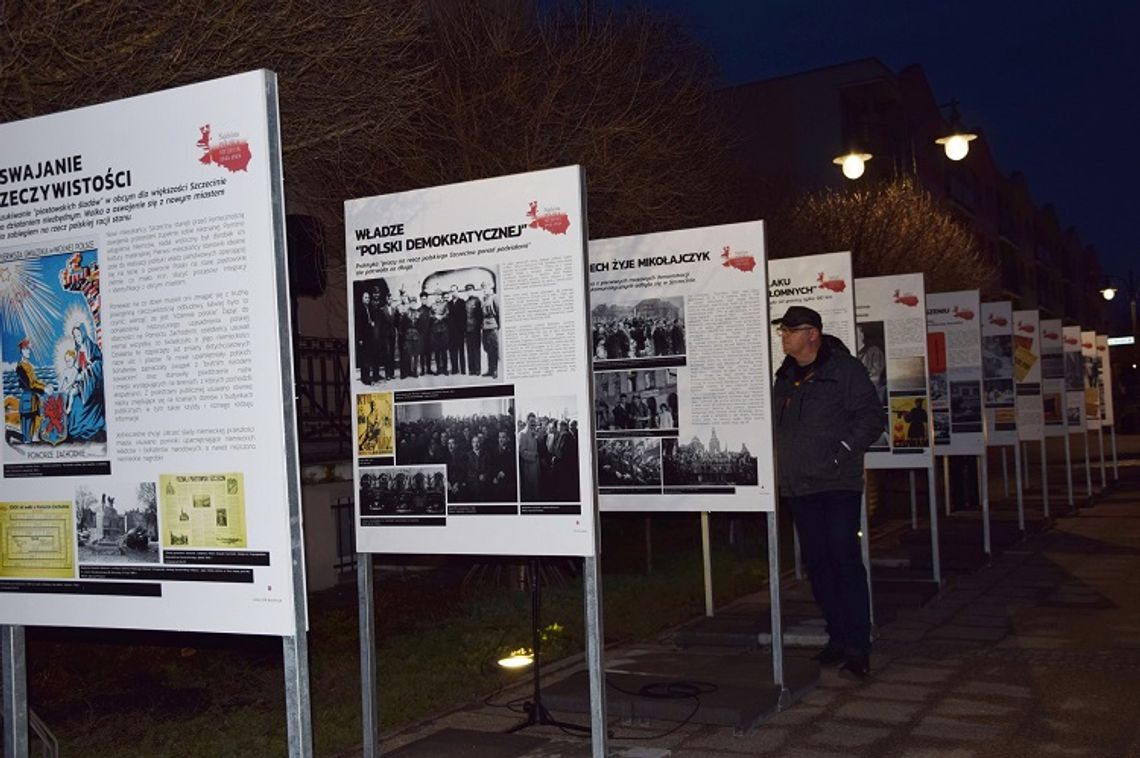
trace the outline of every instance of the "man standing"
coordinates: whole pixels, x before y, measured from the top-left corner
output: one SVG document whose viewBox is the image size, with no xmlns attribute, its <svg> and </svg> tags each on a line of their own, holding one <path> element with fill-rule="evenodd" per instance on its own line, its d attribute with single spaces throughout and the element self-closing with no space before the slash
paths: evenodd
<svg viewBox="0 0 1140 758">
<path fill-rule="evenodd" d="M 859 542 L 864 452 L 883 432 L 883 418 L 879 399 L 864 367 L 836 337 L 823 334 L 821 316 L 809 307 L 790 306 L 784 316 L 771 322 L 778 328 L 786 358 L 775 376 L 773 408 L 780 491 L 791 509 L 815 598 L 825 617 L 829 643 L 816 657 L 824 666 L 842 663 L 841 675 L 861 680 L 869 674 L 871 649 L 869 595 Z"/>
<path fill-rule="evenodd" d="M 19 406 L 22 439 L 25 444 L 36 441 L 41 421 L 41 404 L 42 396 L 48 389 L 47 385 L 37 378 L 35 369 L 31 361 L 31 342 L 27 337 L 19 342 L 20 357 L 16 369 L 18 384 L 20 389 Z"/>
<path fill-rule="evenodd" d="M 466 298 L 465 303 L 465 340 L 467 367 L 467 373 L 472 376 L 479 376 L 481 372 L 481 353 L 480 342 L 483 325 L 483 313 L 481 300 L 475 293 L 475 286 L 469 282 L 465 287 Z"/>
<path fill-rule="evenodd" d="M 464 345 L 464 329 L 466 318 L 466 311 L 464 301 L 459 295 L 458 285 L 452 284 L 449 292 L 448 313 L 448 344 L 451 366 L 450 373 L 454 375 L 466 373 L 466 365 Z"/>
<path fill-rule="evenodd" d="M 487 371 L 482 375 L 491 378 L 497 378 L 499 355 L 499 309 L 493 288 L 489 288 L 484 284 L 482 303 L 482 338 L 483 346 L 487 355 Z"/>
</svg>

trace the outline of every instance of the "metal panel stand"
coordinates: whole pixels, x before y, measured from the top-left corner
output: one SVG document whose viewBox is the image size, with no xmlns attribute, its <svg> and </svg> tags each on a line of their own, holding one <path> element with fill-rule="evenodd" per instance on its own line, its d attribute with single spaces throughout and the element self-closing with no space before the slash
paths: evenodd
<svg viewBox="0 0 1140 758">
<path fill-rule="evenodd" d="M 911 518 L 912 530 L 917 530 L 918 525 L 917 514 L 917 506 L 916 479 L 915 472 L 913 469 L 908 472 L 909 476 L 909 490 L 910 496 Z"/>
<path fill-rule="evenodd" d="M 794 524 L 793 518 L 793 541 L 794 563 L 794 575 L 797 580 L 801 580 L 804 578 L 801 548 L 797 530 Z"/>
<path fill-rule="evenodd" d="M 1075 510 L 1073 487 L 1071 452 L 1070 436 L 1067 431 L 1064 436 L 1065 464 L 1068 505 L 1071 511 Z"/>
<path fill-rule="evenodd" d="M 599 570 L 597 556 L 585 556 L 583 560 L 583 571 L 586 630 L 586 655 L 590 686 L 591 720 L 591 740 L 593 757 L 600 758 L 607 756 L 607 715 L 604 665 L 603 660 L 604 638 Z"/>
<path fill-rule="evenodd" d="M 936 478 L 933 460 L 928 469 L 928 494 L 930 515 L 932 558 L 933 579 L 937 586 L 941 589 L 942 581 L 938 533 L 938 518 Z"/>
<path fill-rule="evenodd" d="M 785 684 L 782 630 L 782 617 L 780 589 L 779 537 L 776 511 L 766 513 L 767 529 L 768 565 L 770 598 L 771 644 L 773 675 L 773 681 L 780 688 L 779 707 L 785 708 L 790 698 L 790 693 Z"/>
<path fill-rule="evenodd" d="M 1086 428 L 1084 431 L 1084 450 L 1085 464 L 1086 486 L 1086 496 L 1091 499 L 1093 494 L 1092 483 L 1089 436 Z"/>
<path fill-rule="evenodd" d="M 1040 443 L 1041 447 L 1041 479 L 1044 517 L 1047 521 L 1050 517 L 1050 511 L 1048 481 L 1047 454 L 1046 441 L 1043 437 Z"/>
<path fill-rule="evenodd" d="M 1114 478 L 1115 482 L 1119 480 L 1119 469 L 1117 453 L 1117 448 L 1115 431 L 1115 427 L 1114 425 L 1110 427 L 1111 435 L 1112 457 L 1113 462 Z"/>
<path fill-rule="evenodd" d="M 1030 470 L 1028 450 L 1028 443 L 1024 442 L 1019 442 L 1019 446 L 1021 450 L 1023 465 L 1022 471 L 1024 476 L 1023 487 L 1026 491 L 1030 490 L 1032 482 L 1030 475 Z"/>
<path fill-rule="evenodd" d="M 14 758 L 28 758 L 28 717 L 26 675 L 25 639 L 23 626 L 5 625 L 0 627 L 0 663 L 2 663 L 4 720 L 4 755 Z"/>
<path fill-rule="evenodd" d="M 867 501 L 865 488 L 861 496 L 860 527 L 860 532 L 862 556 L 865 569 L 869 603 L 870 623 L 874 625 L 873 591 L 872 584 L 869 539 L 869 531 Z"/>
<path fill-rule="evenodd" d="M 362 695 L 362 713 L 363 739 L 362 758 L 376 758 L 380 755 L 379 738 L 379 704 L 377 698 L 377 675 L 375 659 L 375 626 L 373 561 L 371 553 L 356 553 L 359 626 L 359 637 Z"/>
<path fill-rule="evenodd" d="M 942 456 L 943 468 L 944 507 L 945 514 L 948 518 L 951 514 L 951 487 L 950 464 L 949 455 Z"/>
<path fill-rule="evenodd" d="M 990 507 L 987 458 L 984 453 L 979 455 L 978 468 L 980 494 L 983 516 L 983 543 L 984 551 L 989 557 L 992 553 L 991 545 Z"/>
<path fill-rule="evenodd" d="M 1013 444 L 1014 454 L 1015 475 L 1017 508 L 1019 529 L 1024 534 L 1026 530 L 1025 520 L 1024 501 L 1022 482 L 1022 474 L 1021 447 L 1019 443 Z"/>
<path fill-rule="evenodd" d="M 1105 462 L 1104 449 L 1103 424 L 1098 430 L 1098 443 L 1100 455 L 1100 469 L 1102 489 L 1107 487 L 1106 465 Z"/>
<path fill-rule="evenodd" d="M 709 516 L 708 512 L 702 511 L 700 514 L 701 536 L 704 580 L 705 615 L 711 618 L 714 614 L 713 589 L 711 559 L 710 534 Z"/>
<path fill-rule="evenodd" d="M 1001 447 L 1002 470 L 1003 476 L 1003 496 L 1007 498 L 1009 497 L 1008 460 L 1007 452 L 1005 447 Z"/>
</svg>

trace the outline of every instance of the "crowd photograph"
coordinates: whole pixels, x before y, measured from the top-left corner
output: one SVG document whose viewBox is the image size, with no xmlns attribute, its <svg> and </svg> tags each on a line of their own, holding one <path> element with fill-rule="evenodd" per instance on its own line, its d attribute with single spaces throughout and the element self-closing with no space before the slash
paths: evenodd
<svg viewBox="0 0 1140 758">
<path fill-rule="evenodd" d="M 567 396 L 528 400 L 519 413 L 517 442 L 520 490 L 521 502 L 580 502 L 579 476 L 580 442 L 575 397 Z"/>
<path fill-rule="evenodd" d="M 656 438 L 642 439 L 598 439 L 597 451 L 598 487 L 640 486 L 660 486 L 662 482 L 661 449 L 661 440 Z"/>
<path fill-rule="evenodd" d="M 444 468 L 437 467 L 387 467 L 380 469 L 365 470 L 360 476 L 359 497 L 362 516 L 388 515 L 444 515 L 446 507 L 445 495 L 446 485 Z"/>
<path fill-rule="evenodd" d="M 603 292 L 591 293 L 591 321 L 593 357 L 597 360 L 611 360 L 679 356 L 685 354 L 686 334 L 683 297 L 642 298 L 626 293 Z"/>
<path fill-rule="evenodd" d="M 359 381 L 366 386 L 382 385 L 386 388 L 450 386 L 499 380 L 503 377 L 500 331 L 501 315 L 497 271 L 483 266 L 432 272 L 425 277 L 413 276 L 368 279 L 354 283 L 354 348 Z"/>
<path fill-rule="evenodd" d="M 518 501 L 514 427 L 513 400 L 497 398 L 396 405 L 396 462 L 399 466 L 433 464 L 445 466 L 447 503 L 514 503 Z"/>
<path fill-rule="evenodd" d="M 677 429 L 679 425 L 679 404 L 677 390 L 678 369 L 659 368 L 646 370 L 595 372 L 594 377 L 595 403 L 595 427 L 598 432 L 644 429 Z"/>
<path fill-rule="evenodd" d="M 730 439 L 720 440 L 715 428 L 711 428 L 707 443 L 695 433 L 688 444 L 682 444 L 676 439 L 662 440 L 662 464 L 663 482 L 664 486 L 758 485 L 758 460 L 748 449 L 743 441 L 736 442 Z"/>
</svg>

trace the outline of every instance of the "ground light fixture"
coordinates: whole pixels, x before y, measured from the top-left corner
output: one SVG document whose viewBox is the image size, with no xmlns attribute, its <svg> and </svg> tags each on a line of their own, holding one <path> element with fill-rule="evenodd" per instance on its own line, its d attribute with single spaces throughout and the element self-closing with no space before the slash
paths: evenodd
<svg viewBox="0 0 1140 758">
<path fill-rule="evenodd" d="M 520 648 L 510 652 L 508 655 L 498 660 L 498 665 L 504 669 L 515 670 L 521 669 L 533 665 L 534 661 L 534 657 L 532 651 L 528 648 Z"/>
<path fill-rule="evenodd" d="M 978 135 L 967 130 L 962 126 L 957 99 L 938 107 L 950 109 L 950 124 L 951 134 L 936 139 L 935 143 L 943 146 L 946 157 L 953 161 L 959 161 L 965 158 L 969 152 L 969 143 L 976 139 Z"/>
<path fill-rule="evenodd" d="M 840 166 L 843 174 L 848 179 L 855 180 L 863 176 L 865 169 L 865 163 L 873 157 L 870 153 L 851 152 L 837 157 L 833 159 L 833 163 Z"/>
</svg>

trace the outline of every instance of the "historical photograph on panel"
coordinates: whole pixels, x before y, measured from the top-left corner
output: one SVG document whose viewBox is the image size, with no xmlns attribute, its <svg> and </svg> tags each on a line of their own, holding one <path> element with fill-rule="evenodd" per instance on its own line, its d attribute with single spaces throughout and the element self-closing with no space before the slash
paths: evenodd
<svg viewBox="0 0 1140 758">
<path fill-rule="evenodd" d="M 504 374 L 500 332 L 502 320 L 498 267 L 470 267 L 435 271 L 423 276 L 385 277 L 358 281 L 353 284 L 354 348 L 359 381 L 365 385 L 385 388 L 442 387 L 502 380 Z"/>
<path fill-rule="evenodd" d="M 942 372 L 938 373 L 931 373 L 929 377 L 930 398 L 932 406 L 945 406 L 949 399 L 948 388 L 948 378 L 946 373 Z"/>
<path fill-rule="evenodd" d="M 615 292 L 602 290 L 591 294 L 592 348 L 596 366 L 611 360 L 680 356 L 685 354 L 686 336 L 684 302 L 683 296 L 649 297 L 630 291 Z"/>
<path fill-rule="evenodd" d="M 972 432 L 981 431 L 982 419 L 982 410 L 981 387 L 977 381 L 950 382 L 950 406 L 953 431 L 958 432 Z"/>
<path fill-rule="evenodd" d="M 1078 351 L 1066 351 L 1062 354 L 1064 358 L 1065 386 L 1066 391 L 1076 392 L 1084 390 L 1082 374 L 1083 369 L 1082 360 L 1082 354 Z"/>
<path fill-rule="evenodd" d="M 926 404 L 926 397 L 904 395 L 891 397 L 890 401 L 891 417 L 891 443 L 893 448 L 924 447 L 929 446 L 929 426 L 930 420 Z"/>
<path fill-rule="evenodd" d="M 1015 400 L 1014 385 L 1012 378 L 1006 379 L 984 379 L 985 402 L 987 406 L 1000 406 L 1013 405 Z"/>
<path fill-rule="evenodd" d="M 238 472 L 220 473 L 160 474 L 158 488 L 162 527 L 161 538 L 163 548 L 245 548 L 247 544 L 244 491 L 244 475 Z"/>
<path fill-rule="evenodd" d="M 984 376 L 994 378 L 1013 378 L 1013 337 L 1010 333 L 1002 335 L 987 335 L 982 337 L 982 348 L 983 370 Z"/>
<path fill-rule="evenodd" d="M 599 486 L 612 487 L 660 487 L 662 482 L 661 440 L 656 438 L 613 438 L 597 440 L 597 465 Z"/>
<path fill-rule="evenodd" d="M 747 447 L 743 440 L 744 428 L 731 428 L 729 434 L 740 435 L 740 439 L 727 436 L 723 439 L 718 436 L 716 427 L 698 427 L 687 443 L 672 439 L 662 440 L 662 462 L 663 482 L 665 486 L 734 485 L 756 485 L 758 480 L 757 459 Z"/>
<path fill-rule="evenodd" d="M 596 429 L 600 434 L 609 431 L 657 429 L 670 430 L 677 429 L 680 422 L 677 390 L 678 368 L 656 368 L 648 369 L 598 372 L 594 373 Z"/>
<path fill-rule="evenodd" d="M 572 395 L 546 398 L 528 398 L 520 402 L 519 409 L 518 458 L 521 502 L 576 502 L 580 501 L 578 468 L 581 453 L 576 402 Z"/>
<path fill-rule="evenodd" d="M 946 409 L 944 410 L 935 410 L 933 414 L 933 421 L 934 441 L 936 446 L 945 446 L 950 444 L 951 435 L 950 420 L 950 411 Z"/>
<path fill-rule="evenodd" d="M 104 362 L 100 307 L 100 271 L 97 250 L 92 249 L 29 258 L 23 251 L 0 251 L 0 364 L 2 371 L 5 429 L 4 462 L 73 461 L 106 457 L 107 428 L 104 389 Z"/>
<path fill-rule="evenodd" d="M 121 483 L 97 480 L 90 484 L 78 484 L 75 489 L 75 520 L 78 562 L 83 563 L 157 563 L 159 559 L 159 531 L 156 486 L 154 482 Z"/>
<path fill-rule="evenodd" d="M 393 396 L 391 392 L 380 392 L 376 393 L 365 393 L 357 396 L 357 453 L 359 457 L 389 456 L 393 454 L 394 445 Z"/>
<path fill-rule="evenodd" d="M 514 444 L 515 416 L 514 401 L 509 398 L 483 398 L 396 405 L 396 463 L 400 466 L 432 464 L 443 465 L 446 471 L 447 501 L 451 503 L 517 503 L 516 457 Z"/>
<path fill-rule="evenodd" d="M 360 503 L 361 516 L 380 516 L 405 515 L 414 516 L 445 514 L 447 485 L 444 466 L 422 466 L 418 467 L 388 467 L 364 469 L 360 474 L 358 499 Z"/>
<path fill-rule="evenodd" d="M 890 381 L 890 388 L 892 392 L 905 391 L 925 391 L 927 386 L 926 366 L 922 356 L 915 356 L 911 357 L 890 358 L 888 362 L 888 374 Z"/>
<path fill-rule="evenodd" d="M 867 370 L 869 378 L 876 389 L 880 403 L 885 406 L 887 402 L 887 366 L 884 335 L 884 322 L 865 322 L 856 324 L 856 344 L 857 356 Z M 901 386 L 897 389 L 907 389 Z"/>
</svg>

